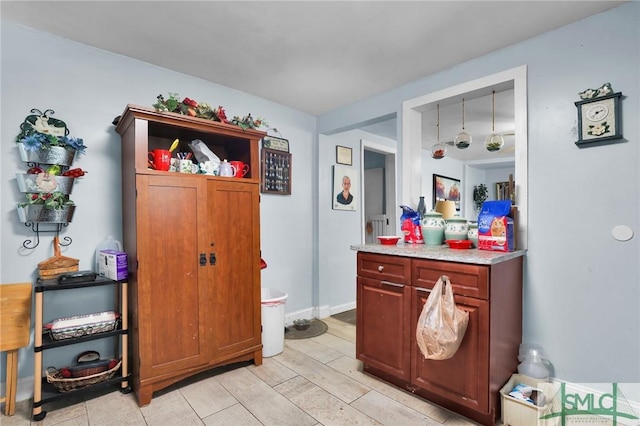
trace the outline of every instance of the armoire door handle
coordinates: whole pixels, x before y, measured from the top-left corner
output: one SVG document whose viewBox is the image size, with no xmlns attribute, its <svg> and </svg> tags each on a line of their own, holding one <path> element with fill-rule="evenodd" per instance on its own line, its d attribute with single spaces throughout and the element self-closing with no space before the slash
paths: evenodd
<svg viewBox="0 0 640 426">
<path fill-rule="evenodd" d="M 216 263 L 216 257 L 215 253 L 210 253 L 209 256 L 209 261 L 210 265 L 215 265 Z"/>
<path fill-rule="evenodd" d="M 201 253 L 199 257 L 199 260 L 200 266 L 205 266 L 206 264 L 206 255 L 205 253 Z"/>
</svg>

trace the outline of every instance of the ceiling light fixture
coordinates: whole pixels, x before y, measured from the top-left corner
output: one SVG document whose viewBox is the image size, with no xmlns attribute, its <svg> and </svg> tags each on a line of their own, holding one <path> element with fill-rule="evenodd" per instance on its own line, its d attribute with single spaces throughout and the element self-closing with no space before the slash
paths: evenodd
<svg viewBox="0 0 640 426">
<path fill-rule="evenodd" d="M 492 106 L 492 134 L 487 137 L 484 144 L 486 149 L 491 152 L 499 151 L 504 145 L 504 139 L 502 135 L 495 133 L 495 90 L 493 91 Z"/>
<path fill-rule="evenodd" d="M 465 120 L 465 100 L 463 97 L 462 102 L 462 131 L 455 137 L 454 142 L 455 146 L 459 149 L 466 149 L 472 143 L 472 138 L 470 134 L 465 131 L 464 118 Z"/>
<path fill-rule="evenodd" d="M 437 143 L 432 146 L 431 150 L 432 158 L 437 159 L 441 159 L 445 157 L 446 153 L 446 145 L 439 142 L 439 138 L 440 134 L 439 123 L 440 125 L 439 118 L 440 117 L 439 110 L 439 104 L 437 104 L 437 121 L 436 125 L 437 129 Z"/>
</svg>

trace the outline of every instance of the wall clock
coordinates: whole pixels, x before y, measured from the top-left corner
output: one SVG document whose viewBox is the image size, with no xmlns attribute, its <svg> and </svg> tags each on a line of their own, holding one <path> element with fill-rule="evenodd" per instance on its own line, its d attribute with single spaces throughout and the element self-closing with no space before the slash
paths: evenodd
<svg viewBox="0 0 640 426">
<path fill-rule="evenodd" d="M 620 100 L 623 93 L 612 93 L 601 96 L 596 96 L 592 98 L 582 100 L 574 103 L 578 110 L 578 141 L 575 142 L 578 146 L 591 144 L 618 139 L 622 139 L 621 129 Z"/>
</svg>

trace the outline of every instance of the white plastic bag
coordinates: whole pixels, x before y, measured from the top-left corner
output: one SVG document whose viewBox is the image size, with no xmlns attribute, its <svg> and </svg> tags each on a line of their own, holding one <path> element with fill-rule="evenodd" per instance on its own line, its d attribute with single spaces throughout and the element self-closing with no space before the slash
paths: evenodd
<svg viewBox="0 0 640 426">
<path fill-rule="evenodd" d="M 468 312 L 456 307 L 452 287 L 448 276 L 444 275 L 439 278 L 426 301 L 418 321 L 416 331 L 417 343 L 425 359 L 440 360 L 451 358 L 457 351 L 463 339 L 468 324 L 469 316 Z"/>
<path fill-rule="evenodd" d="M 198 163 L 204 163 L 211 160 L 214 171 L 218 169 L 220 163 L 220 159 L 217 155 L 213 153 L 203 141 L 198 139 L 194 139 L 188 144 L 195 157 Z"/>
</svg>

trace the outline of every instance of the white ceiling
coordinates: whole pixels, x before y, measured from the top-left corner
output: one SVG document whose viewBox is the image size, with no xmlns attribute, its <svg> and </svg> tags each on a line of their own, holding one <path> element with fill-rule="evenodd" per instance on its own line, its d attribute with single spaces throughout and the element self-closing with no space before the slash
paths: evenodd
<svg viewBox="0 0 640 426">
<path fill-rule="evenodd" d="M 0 2 L 1 20 L 9 20 L 91 46 L 140 60 L 252 94 L 313 115 L 319 115 L 386 91 L 461 63 L 617 6 L 626 1 L 283 1 L 5 1 Z"/>
</svg>

